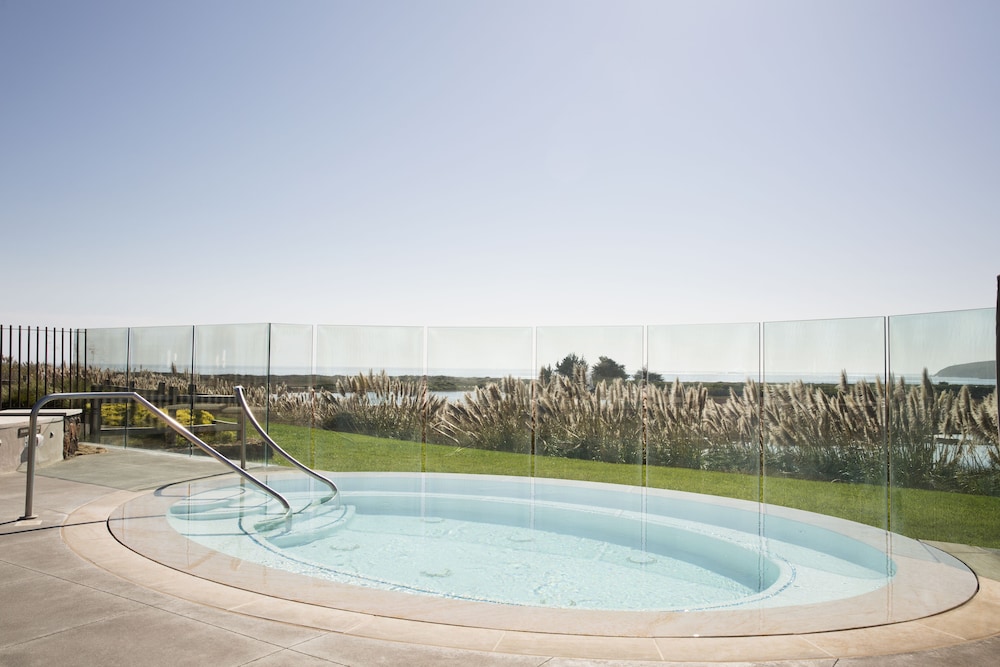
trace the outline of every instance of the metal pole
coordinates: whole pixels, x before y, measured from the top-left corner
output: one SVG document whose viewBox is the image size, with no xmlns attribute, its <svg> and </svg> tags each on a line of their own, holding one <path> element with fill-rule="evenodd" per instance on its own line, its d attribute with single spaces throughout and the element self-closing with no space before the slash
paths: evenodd
<svg viewBox="0 0 1000 667">
<path fill-rule="evenodd" d="M 35 393 L 37 394 L 39 390 L 39 365 L 40 367 L 39 361 L 40 357 L 39 353 L 40 337 L 40 327 L 35 327 Z M 30 345 L 30 333 L 29 335 L 29 347 Z M 31 356 L 29 351 L 29 358 Z M 29 399 L 30 401 L 30 394 Z"/>
<path fill-rule="evenodd" d="M 19 324 L 18 331 L 18 380 L 17 384 L 18 390 L 17 396 L 18 406 L 22 406 L 21 399 L 21 391 L 22 359 L 22 328 Z"/>
<path fill-rule="evenodd" d="M 3 359 L 4 361 L 3 352 L 4 330 L 2 325 L 0 325 L 0 409 L 3 409 L 3 395 L 2 391 L 3 383 Z M 10 386 L 9 377 L 9 370 L 8 375 L 7 385 Z M 9 396 L 9 389 L 8 394 Z"/>
<path fill-rule="evenodd" d="M 65 392 L 66 390 L 65 382 L 66 370 L 66 359 L 65 355 L 66 349 L 66 332 L 65 328 L 60 328 L 59 342 L 60 360 L 59 387 L 59 392 Z"/>
<path fill-rule="evenodd" d="M 27 457 L 26 480 L 25 513 L 19 520 L 25 520 L 36 519 L 37 515 L 33 514 L 32 507 L 33 494 L 34 490 L 35 464 L 37 442 L 34 437 L 37 426 L 37 411 L 33 408 L 29 422 L 29 430 L 27 438 Z"/>
<path fill-rule="evenodd" d="M 49 328 L 45 326 L 44 343 L 44 355 L 43 378 L 43 395 L 48 393 L 49 359 Z"/>
<path fill-rule="evenodd" d="M 238 420 L 239 435 L 241 445 L 240 450 L 240 464 L 241 468 L 246 469 L 246 417 L 241 409 Z"/>
</svg>

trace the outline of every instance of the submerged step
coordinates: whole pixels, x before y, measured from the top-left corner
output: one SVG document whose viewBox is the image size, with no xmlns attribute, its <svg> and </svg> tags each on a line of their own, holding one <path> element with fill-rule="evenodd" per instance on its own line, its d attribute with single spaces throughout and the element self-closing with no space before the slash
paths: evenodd
<svg viewBox="0 0 1000 667">
<path fill-rule="evenodd" d="M 273 503 L 272 499 L 261 494 L 248 492 L 243 488 L 230 488 L 210 491 L 179 501 L 170 507 L 170 514 L 182 518 L 193 520 L 211 520 L 231 518 L 262 513 Z"/>
<path fill-rule="evenodd" d="M 355 514 L 355 506 L 337 506 L 318 512 L 303 512 L 292 516 L 290 523 L 283 520 L 271 520 L 258 522 L 254 528 L 270 543 L 279 548 L 286 548 L 305 545 L 330 536 L 348 524 Z"/>
</svg>

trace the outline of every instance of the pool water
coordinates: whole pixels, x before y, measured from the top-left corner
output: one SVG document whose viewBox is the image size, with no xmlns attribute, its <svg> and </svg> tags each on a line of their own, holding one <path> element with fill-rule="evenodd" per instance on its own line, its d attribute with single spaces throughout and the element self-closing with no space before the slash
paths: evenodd
<svg viewBox="0 0 1000 667">
<path fill-rule="evenodd" d="M 355 514 L 342 531 L 333 536 L 280 551 L 280 558 L 302 572 L 339 581 L 455 598 L 536 606 L 607 608 L 634 609 L 724 604 L 755 594 L 754 589 L 733 578 L 675 558 L 574 535 L 438 517 Z"/>
<path fill-rule="evenodd" d="M 167 516 L 171 526 L 182 535 L 210 549 L 263 565 L 345 584 L 445 598 L 537 607 L 629 611 L 690 611 L 777 607 L 839 600 L 875 591 L 891 582 L 896 565 L 878 545 L 881 531 L 847 522 L 851 530 L 843 532 L 761 512 L 760 504 L 688 494 L 658 493 L 632 487 L 491 476 L 354 474 L 338 476 L 339 502 L 316 503 L 311 481 L 279 477 L 270 483 L 292 501 L 295 513 L 290 525 L 280 519 L 279 507 L 258 493 L 239 484 L 196 493 L 173 504 Z"/>
</svg>

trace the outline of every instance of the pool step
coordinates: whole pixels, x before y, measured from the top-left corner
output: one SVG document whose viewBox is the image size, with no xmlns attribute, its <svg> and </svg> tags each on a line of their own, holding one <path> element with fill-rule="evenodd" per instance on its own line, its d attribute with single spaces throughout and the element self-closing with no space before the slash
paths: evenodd
<svg viewBox="0 0 1000 667">
<path fill-rule="evenodd" d="M 199 494 L 176 502 L 169 509 L 170 514 L 179 518 L 187 520 L 207 521 L 232 518 L 263 513 L 273 503 L 271 499 L 261 494 L 249 492 L 242 488 L 228 488 Z"/>
<path fill-rule="evenodd" d="M 272 519 L 256 523 L 255 529 L 269 542 L 280 548 L 300 546 L 328 537 L 338 531 L 350 521 L 355 512 L 354 506 L 337 505 L 337 506 L 326 505 L 294 514 L 290 522 Z"/>
<path fill-rule="evenodd" d="M 180 501 L 170 507 L 169 512 L 174 516 L 187 520 L 208 521 L 256 515 L 267 512 L 274 514 L 275 508 L 280 509 L 271 498 L 244 488 L 227 488 L 198 494 Z M 309 491 L 285 494 L 294 513 L 301 513 L 324 505 L 336 497 L 334 493 L 325 493 L 321 495 Z"/>
</svg>

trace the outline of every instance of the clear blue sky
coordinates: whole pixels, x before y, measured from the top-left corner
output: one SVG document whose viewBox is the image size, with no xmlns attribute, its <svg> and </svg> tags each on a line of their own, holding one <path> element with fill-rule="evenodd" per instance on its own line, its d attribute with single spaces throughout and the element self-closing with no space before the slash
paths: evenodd
<svg viewBox="0 0 1000 667">
<path fill-rule="evenodd" d="M 0 1 L 0 323 L 91 327 L 274 321 L 329 324 L 520 325 L 709 323 L 896 314 L 993 306 L 1000 260 L 1000 2 L 987 1 L 516 1 Z"/>
</svg>

